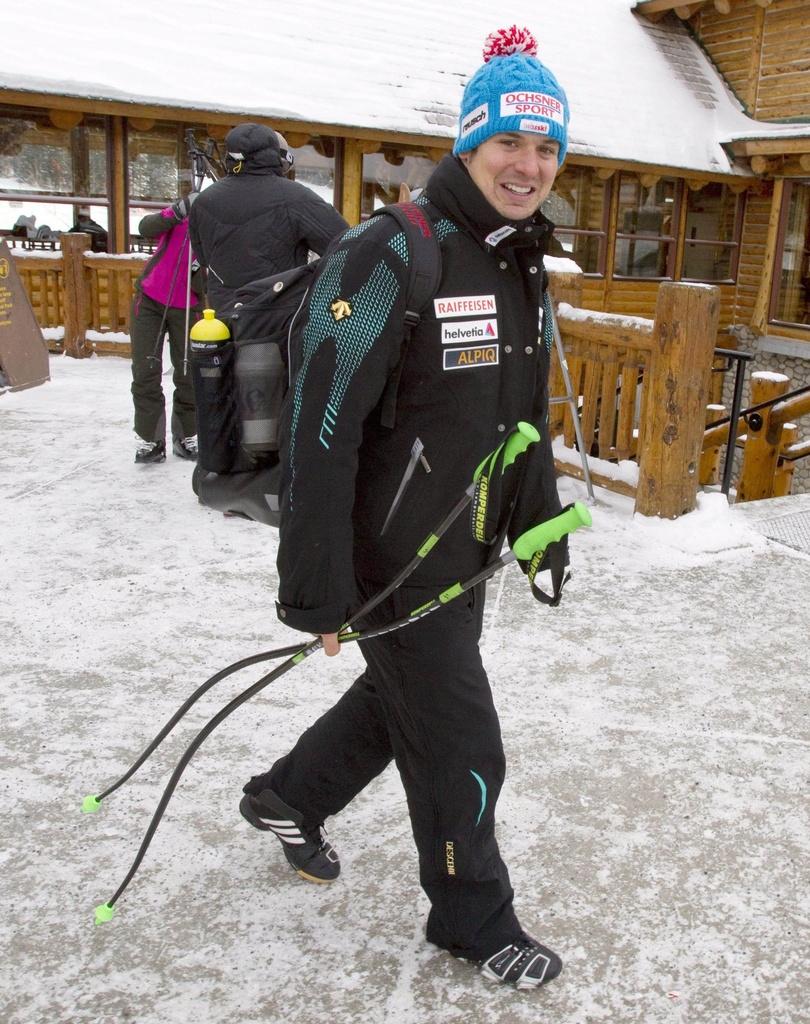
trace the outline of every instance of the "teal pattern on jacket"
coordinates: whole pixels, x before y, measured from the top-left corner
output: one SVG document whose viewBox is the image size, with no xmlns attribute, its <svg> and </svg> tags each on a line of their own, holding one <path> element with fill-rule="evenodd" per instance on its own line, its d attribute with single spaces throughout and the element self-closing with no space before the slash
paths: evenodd
<svg viewBox="0 0 810 1024">
<path fill-rule="evenodd" d="M 378 262 L 361 288 L 351 294 L 344 295 L 341 284 L 347 256 L 344 250 L 333 255 L 313 285 L 308 305 L 309 320 L 303 332 L 302 364 L 294 385 L 290 441 L 290 468 L 293 481 L 295 476 L 295 442 L 309 365 L 321 346 L 331 339 L 335 346 L 335 370 L 321 423 L 319 441 L 327 450 L 339 416 L 342 403 L 354 375 L 363 360 L 381 334 L 393 308 L 400 290 L 399 282 L 390 268 L 382 261 Z M 330 308 L 337 295 L 351 306 L 351 314 L 342 320 L 335 320 Z"/>
</svg>

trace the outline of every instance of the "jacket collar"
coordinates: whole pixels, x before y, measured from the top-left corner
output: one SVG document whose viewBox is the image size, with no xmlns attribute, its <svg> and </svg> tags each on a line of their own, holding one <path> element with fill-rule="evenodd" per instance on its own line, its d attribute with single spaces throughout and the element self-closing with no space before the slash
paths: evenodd
<svg viewBox="0 0 810 1024">
<path fill-rule="evenodd" d="M 501 250 L 512 248 L 545 245 L 554 228 L 554 224 L 539 211 L 530 217 L 519 221 L 508 221 L 488 202 L 469 174 L 466 168 L 457 156 L 447 155 L 440 162 L 429 179 L 425 189 L 426 196 L 432 203 L 475 238 L 484 248 Z"/>
</svg>

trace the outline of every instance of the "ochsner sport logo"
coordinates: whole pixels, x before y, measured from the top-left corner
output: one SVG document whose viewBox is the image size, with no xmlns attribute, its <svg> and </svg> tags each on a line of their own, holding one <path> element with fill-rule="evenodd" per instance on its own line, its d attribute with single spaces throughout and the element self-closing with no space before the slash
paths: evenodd
<svg viewBox="0 0 810 1024">
<path fill-rule="evenodd" d="M 488 112 L 488 104 L 485 103 L 471 111 L 461 124 L 460 131 L 460 137 L 464 138 L 477 128 L 487 123 L 489 119 Z"/>
<path fill-rule="evenodd" d="M 441 336 L 442 344 L 471 342 L 476 342 L 488 340 L 496 340 L 498 336 L 498 326 L 497 319 L 480 319 L 445 323 L 441 325 Z"/>
<path fill-rule="evenodd" d="M 517 91 L 500 95 L 500 117 L 510 117 L 526 115 L 548 119 L 564 125 L 564 114 L 563 107 L 560 101 L 551 95 L 526 91 Z"/>
</svg>

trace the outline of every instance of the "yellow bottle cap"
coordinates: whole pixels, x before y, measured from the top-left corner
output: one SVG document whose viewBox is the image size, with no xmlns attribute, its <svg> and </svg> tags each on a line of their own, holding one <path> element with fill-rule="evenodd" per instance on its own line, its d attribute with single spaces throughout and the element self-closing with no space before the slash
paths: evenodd
<svg viewBox="0 0 810 1024">
<path fill-rule="evenodd" d="M 220 320 L 216 318 L 215 310 L 206 308 L 203 312 L 203 317 L 194 324 L 190 332 L 190 340 L 204 343 L 214 343 L 230 339 L 230 333 L 228 327 Z"/>
</svg>

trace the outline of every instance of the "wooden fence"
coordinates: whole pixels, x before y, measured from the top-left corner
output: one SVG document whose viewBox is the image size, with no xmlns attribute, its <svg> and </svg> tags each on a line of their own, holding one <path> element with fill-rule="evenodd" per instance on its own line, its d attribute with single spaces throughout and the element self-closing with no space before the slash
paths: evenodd
<svg viewBox="0 0 810 1024">
<path fill-rule="evenodd" d="M 584 447 L 591 459 L 591 476 L 596 484 L 633 497 L 641 514 L 675 518 L 695 508 L 698 486 L 715 482 L 721 449 L 728 437 L 728 423 L 703 433 L 705 423 L 718 417 L 717 407 L 711 407 L 711 375 L 719 311 L 719 290 L 713 286 L 665 282 L 660 285 L 654 319 L 581 309 L 582 274 L 551 273 L 550 280 L 568 368 L 579 406 Z M 129 356 L 128 343 L 103 339 L 104 334 L 129 334 L 130 305 L 134 282 L 144 268 L 144 259 L 88 254 L 90 237 L 76 233 L 61 236 L 62 254 L 53 258 L 21 256 L 14 259 L 41 326 L 65 325 L 63 346 L 52 343 L 51 347 L 79 358 L 99 351 Z M 810 453 L 808 441 L 797 445 L 791 420 L 810 412 L 810 394 L 777 404 L 765 412 L 758 430 L 741 421 L 739 433 L 747 438 L 737 501 L 789 492 L 793 459 Z M 562 401 L 551 406 L 551 436 L 561 434 L 568 457 L 555 460 L 559 471 L 582 478 L 583 472 L 576 450 L 571 407 Z M 774 374 L 752 375 L 752 404 L 786 393 L 788 385 L 773 381 Z M 552 364 L 551 395 L 564 397 L 563 375 L 555 355 Z M 88 331 L 98 333 L 88 342 Z"/>
<path fill-rule="evenodd" d="M 738 502 L 756 500 L 790 494 L 794 467 L 796 460 L 810 456 L 810 440 L 798 441 L 798 426 L 794 421 L 810 414 L 810 392 L 780 400 L 789 390 L 790 380 L 782 374 L 767 372 L 754 372 L 751 377 L 750 408 L 756 411 L 739 420 L 737 426 L 737 446 L 742 448 L 742 462 L 736 496 Z M 723 423 L 706 431 L 704 435 L 704 458 L 728 442 L 730 423 Z M 711 475 L 701 478 L 701 483 L 712 483 L 713 479 Z"/>
<path fill-rule="evenodd" d="M 75 357 L 90 356 L 94 351 L 129 355 L 129 344 L 98 338 L 92 342 L 87 341 L 87 331 L 103 334 L 129 334 L 130 305 L 135 281 L 144 269 L 144 259 L 88 253 L 91 237 L 81 233 L 66 233 L 61 236 L 61 257 L 15 255 L 15 265 L 28 294 L 38 321 L 42 327 L 64 326 L 64 351 Z M 62 348 L 51 342 L 50 348 Z"/>
<path fill-rule="evenodd" d="M 719 314 L 719 289 L 711 286 L 664 282 L 660 285 L 654 320 L 580 309 L 582 278 L 581 274 L 550 274 L 551 288 L 574 394 L 578 396 L 585 451 L 611 463 L 633 459 L 639 465 L 636 485 L 594 468 L 590 475 L 601 486 L 635 496 L 635 510 L 645 515 L 674 518 L 692 510 L 696 503 L 704 427 Z M 572 448 L 575 441 L 571 407 L 561 402 L 552 406 L 551 435 L 562 433 L 566 447 Z M 554 360 L 550 395 L 559 398 L 565 394 L 562 370 Z M 556 460 L 559 471 L 580 477 L 584 474 L 575 461 Z"/>
</svg>

